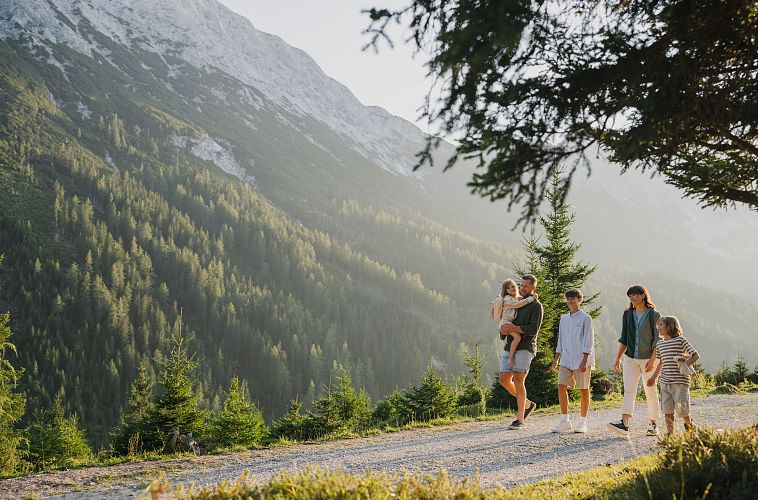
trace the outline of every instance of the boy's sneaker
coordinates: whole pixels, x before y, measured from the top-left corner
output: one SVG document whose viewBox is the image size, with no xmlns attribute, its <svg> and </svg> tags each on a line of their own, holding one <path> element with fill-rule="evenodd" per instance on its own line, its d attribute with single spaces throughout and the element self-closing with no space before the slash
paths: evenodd
<svg viewBox="0 0 758 500">
<path fill-rule="evenodd" d="M 524 413 L 524 417 L 525 421 L 526 419 L 533 410 L 537 408 L 537 404 L 535 402 L 531 401 L 530 400 L 530 405 L 525 409 Z"/>
<path fill-rule="evenodd" d="M 656 423 L 651 421 L 648 426 L 646 433 L 647 436 L 657 436 L 658 432 Z"/>
<path fill-rule="evenodd" d="M 608 429 L 613 432 L 617 435 L 624 437 L 629 437 L 629 430 L 628 426 L 624 425 L 622 420 L 617 422 L 612 422 L 608 423 Z"/>
<path fill-rule="evenodd" d="M 517 420 L 514 420 L 508 427 L 509 430 L 518 430 L 522 429 L 526 427 L 525 423 Z"/>
<path fill-rule="evenodd" d="M 551 432 L 558 433 L 573 432 L 574 430 L 573 426 L 570 420 L 560 419 Z"/>
<path fill-rule="evenodd" d="M 694 423 L 689 423 L 685 422 L 684 425 L 685 430 L 689 432 L 692 431 L 694 431 L 696 427 L 695 427 Z"/>
<path fill-rule="evenodd" d="M 577 420 L 577 424 L 573 429 L 575 433 L 586 433 L 587 431 L 587 426 L 586 417 L 584 418 L 580 418 Z"/>
</svg>

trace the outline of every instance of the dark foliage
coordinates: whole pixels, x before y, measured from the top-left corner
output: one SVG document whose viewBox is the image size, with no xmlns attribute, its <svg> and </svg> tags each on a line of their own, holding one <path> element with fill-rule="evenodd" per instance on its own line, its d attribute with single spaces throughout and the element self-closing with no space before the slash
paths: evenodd
<svg viewBox="0 0 758 500">
<path fill-rule="evenodd" d="M 758 84 L 754 75 L 758 69 L 758 18 L 753 0 L 585 1 L 481 1 L 415 0 L 399 10 L 370 9 L 369 44 L 376 48 L 382 40 L 390 40 L 385 31 L 392 20 L 408 27 L 418 48 L 432 53 L 427 69 L 442 85 L 441 100 L 427 103 L 424 115 L 458 140 L 457 157 L 477 159 L 479 169 L 469 184 L 476 193 L 523 206 L 522 219 L 534 219 L 552 174 L 567 163 L 573 165 L 563 184 L 568 185 L 578 164 L 599 147 L 624 169 L 631 168 L 651 169 L 703 205 L 725 206 L 738 201 L 758 209 Z M 431 137 L 420 163 L 430 162 L 437 139 Z"/>
</svg>

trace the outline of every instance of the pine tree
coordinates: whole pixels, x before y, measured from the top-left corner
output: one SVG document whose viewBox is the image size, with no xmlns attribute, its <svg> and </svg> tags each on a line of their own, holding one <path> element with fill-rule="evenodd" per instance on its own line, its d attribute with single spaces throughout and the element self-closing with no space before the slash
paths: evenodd
<svg viewBox="0 0 758 500">
<path fill-rule="evenodd" d="M 534 274 L 538 279 L 537 291 L 543 307 L 543 320 L 537 340 L 537 352 L 527 381 L 529 398 L 539 404 L 553 404 L 557 402 L 557 375 L 548 369 L 552 363 L 557 342 L 560 315 L 569 312 L 564 300 L 564 293 L 571 288 L 581 288 L 592 273 L 596 270 L 596 266 L 576 261 L 577 254 L 581 246 L 570 239 L 570 226 L 575 222 L 575 217 L 565 199 L 566 193 L 561 180 L 561 171 L 557 171 L 551 179 L 546 194 L 550 210 L 539 219 L 547 243 L 543 244 L 533 234 L 524 242 L 527 253 L 527 262 L 525 266 L 517 266 L 515 270 L 518 276 L 528 273 Z M 584 297 L 583 306 L 591 305 L 598 297 L 598 293 Z M 593 318 L 599 316 L 600 308 L 593 308 L 588 312 Z"/>
<path fill-rule="evenodd" d="M 182 336 L 180 326 L 178 332 L 172 338 L 173 345 L 169 356 L 163 360 L 159 379 L 162 392 L 156 399 L 150 418 L 150 423 L 156 431 L 157 435 L 161 437 L 161 441 L 145 442 L 145 447 L 159 448 L 163 445 L 162 438 L 175 428 L 182 434 L 192 433 L 196 440 L 204 434 L 207 412 L 198 408 L 200 396 L 195 389 L 197 381 L 192 375 L 193 370 L 197 367 L 197 363 L 188 352 L 187 340 Z"/>
<path fill-rule="evenodd" d="M 487 392 L 480 382 L 482 374 L 483 359 L 479 347 L 478 342 L 475 347 L 475 351 L 473 355 L 466 351 L 462 353 L 466 367 L 467 367 L 469 374 L 464 383 L 462 392 L 458 397 L 458 405 L 475 405 L 479 415 L 485 414 L 486 410 Z"/>
<path fill-rule="evenodd" d="M 129 410 L 123 417 L 115 431 L 111 436 L 111 446 L 118 453 L 132 455 L 136 454 L 143 450 L 145 441 L 154 443 L 161 441 L 156 429 L 151 423 L 150 419 L 154 406 L 151 399 L 152 397 L 153 381 L 148 372 L 147 366 L 144 362 L 139 368 L 138 375 L 131 387 L 128 403 Z"/>
<path fill-rule="evenodd" d="M 93 456 L 84 432 L 79 426 L 78 418 L 75 414 L 66 418 L 62 400 L 62 392 L 59 392 L 54 401 L 52 408 L 37 410 L 34 414 L 34 419 L 27 430 L 28 444 L 28 458 L 36 470 L 44 470 L 50 468 L 66 467 L 75 466 L 92 459 Z"/>
<path fill-rule="evenodd" d="M 404 408 L 405 416 L 424 421 L 451 416 L 458 409 L 453 391 L 430 364 L 422 378 L 420 386 L 412 386 L 404 392 Z"/>
<path fill-rule="evenodd" d="M 266 430 L 262 412 L 246 396 L 244 389 L 240 384 L 238 377 L 235 375 L 231 380 L 229 390 L 222 411 L 211 420 L 209 427 L 209 439 L 216 446 L 227 446 L 238 445 L 246 447 L 251 447 L 259 443 L 264 436 Z"/>
<path fill-rule="evenodd" d="M 13 427 L 24 415 L 26 402 L 24 396 L 15 392 L 17 382 L 23 371 L 15 369 L 6 356 L 6 352 L 12 351 L 16 353 L 15 345 L 8 341 L 11 335 L 11 331 L 9 327 L 9 313 L 0 314 L 0 476 L 10 475 L 22 468 L 24 462 L 21 457 L 18 448 L 22 440 L 20 432 Z M 2 261 L 2 255 L 0 255 L 0 264 Z"/>
<path fill-rule="evenodd" d="M 357 430 L 367 425 L 370 417 L 369 399 L 364 390 L 357 392 L 352 385 L 352 379 L 348 370 L 343 367 L 335 385 L 326 387 L 323 395 L 314 402 L 314 406 L 324 420 L 328 432 L 330 432 L 338 428 L 344 428 L 350 430 Z"/>
</svg>

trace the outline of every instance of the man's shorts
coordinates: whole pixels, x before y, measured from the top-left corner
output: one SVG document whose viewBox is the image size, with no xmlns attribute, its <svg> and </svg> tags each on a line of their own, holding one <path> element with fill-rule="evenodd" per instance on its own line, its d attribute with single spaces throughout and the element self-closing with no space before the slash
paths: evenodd
<svg viewBox="0 0 758 500">
<path fill-rule="evenodd" d="M 535 355 L 526 349 L 522 350 L 517 350 L 514 356 L 514 365 L 512 369 L 508 364 L 509 352 L 504 350 L 500 359 L 500 372 L 524 372 L 528 373 L 530 365 L 535 356 Z"/>
<path fill-rule="evenodd" d="M 558 377 L 558 385 L 567 385 L 569 389 L 589 389 L 590 383 L 590 377 L 591 371 L 588 369 L 587 371 L 583 372 L 578 369 L 574 370 L 564 366 L 559 366 Z"/>
<path fill-rule="evenodd" d="M 660 382 L 660 392 L 662 412 L 665 414 L 675 414 L 679 417 L 690 416 L 690 400 L 689 385 L 680 383 L 676 384 L 671 384 Z"/>
</svg>

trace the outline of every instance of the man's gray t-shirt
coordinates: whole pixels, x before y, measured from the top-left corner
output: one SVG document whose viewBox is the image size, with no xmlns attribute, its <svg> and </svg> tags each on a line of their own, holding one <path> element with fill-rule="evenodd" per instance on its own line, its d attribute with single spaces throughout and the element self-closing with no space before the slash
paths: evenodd
<svg viewBox="0 0 758 500">
<path fill-rule="evenodd" d="M 543 317 L 543 308 L 539 300 L 535 301 L 519 309 L 516 317 L 513 322 L 513 325 L 519 326 L 523 332 L 521 341 L 516 350 L 527 350 L 533 354 L 536 354 L 536 341 Z M 509 335 L 505 345 L 505 351 L 509 351 L 513 337 Z"/>
</svg>

